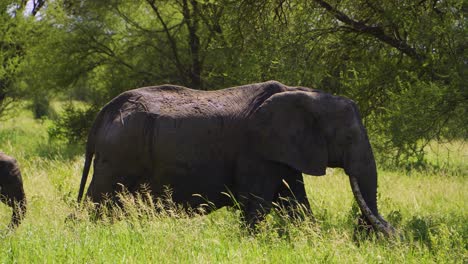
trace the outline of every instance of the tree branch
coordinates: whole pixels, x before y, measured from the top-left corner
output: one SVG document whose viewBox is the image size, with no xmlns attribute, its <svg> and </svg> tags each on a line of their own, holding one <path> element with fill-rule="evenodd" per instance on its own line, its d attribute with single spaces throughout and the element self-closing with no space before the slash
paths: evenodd
<svg viewBox="0 0 468 264">
<path fill-rule="evenodd" d="M 383 28 L 379 26 L 370 26 L 360 21 L 356 21 L 351 18 L 342 12 L 333 7 L 328 3 L 322 0 L 313 0 L 317 3 L 324 8 L 337 19 L 350 27 L 350 29 L 354 31 L 372 36 L 389 45 L 397 49 L 408 56 L 420 62 L 424 59 L 424 56 L 418 53 L 415 49 L 410 46 L 404 41 L 385 34 Z"/>
<path fill-rule="evenodd" d="M 164 33 L 167 31 L 164 29 L 149 29 L 145 28 L 137 22 L 133 20 L 127 15 L 117 6 L 116 6 L 115 10 L 118 15 L 123 19 L 124 19 L 126 23 L 143 32 L 151 34 L 158 33 Z M 177 28 L 182 26 L 183 25 L 183 21 L 179 23 L 167 28 L 169 31 Z"/>
<path fill-rule="evenodd" d="M 33 8 L 31 12 L 32 16 L 36 16 L 37 12 L 38 13 L 45 3 L 45 0 L 33 0 Z"/>
<path fill-rule="evenodd" d="M 177 69 L 178 69 L 182 77 L 185 75 L 185 71 L 183 66 L 179 59 L 176 41 L 174 39 L 170 33 L 170 30 L 161 15 L 158 8 L 155 3 L 155 0 L 146 0 L 146 1 L 150 6 L 156 15 L 158 19 L 162 25 L 165 33 L 170 44 L 171 49 L 173 54 Z"/>
<path fill-rule="evenodd" d="M 191 87 L 197 89 L 202 89 L 201 69 L 202 71 L 202 62 L 200 59 L 200 39 L 197 33 L 198 29 L 199 17 L 200 16 L 199 12 L 198 3 L 196 0 L 182 0 L 182 12 L 187 29 L 189 34 L 188 37 L 188 43 L 190 48 L 191 66 L 189 74 L 190 74 Z M 190 10 L 189 3 L 192 8 Z"/>
</svg>

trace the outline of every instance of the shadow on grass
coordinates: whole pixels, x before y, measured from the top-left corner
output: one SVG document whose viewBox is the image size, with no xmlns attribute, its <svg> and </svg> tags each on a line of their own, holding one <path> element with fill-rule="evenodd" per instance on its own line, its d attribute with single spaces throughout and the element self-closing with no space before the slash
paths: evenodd
<svg viewBox="0 0 468 264">
<path fill-rule="evenodd" d="M 433 253 L 448 252 L 454 253 L 463 249 L 467 250 L 467 236 L 465 220 L 463 216 L 438 217 L 428 216 L 413 216 L 406 224 L 404 228 L 407 235 L 413 239 L 413 241 L 422 243 L 430 249 Z"/>
<path fill-rule="evenodd" d="M 428 245 L 430 245 L 430 232 L 437 226 L 434 222 L 430 217 L 424 217 L 414 216 L 406 225 L 407 231 L 412 234 L 413 239 L 420 241 Z"/>
</svg>

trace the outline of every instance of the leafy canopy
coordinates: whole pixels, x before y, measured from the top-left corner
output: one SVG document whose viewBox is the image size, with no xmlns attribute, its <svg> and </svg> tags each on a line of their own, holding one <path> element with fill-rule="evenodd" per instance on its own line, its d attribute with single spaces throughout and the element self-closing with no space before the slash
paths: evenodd
<svg viewBox="0 0 468 264">
<path fill-rule="evenodd" d="M 424 148 L 429 141 L 458 138 L 466 139 L 467 109 L 466 68 L 466 6 L 462 1 L 454 0 L 390 1 L 344 0 L 258 0 L 177 0 L 93 1 L 89 0 L 11 1 L 1 3 L 0 88 L 0 107 L 10 98 L 20 97 L 49 98 L 49 94 L 88 102 L 90 110 L 67 108 L 66 116 L 58 122 L 56 131 L 74 129 L 82 123 L 82 130 L 86 132 L 89 122 L 76 122 L 71 120 L 90 116 L 105 103 L 122 91 L 142 86 L 170 83 L 208 90 L 274 79 L 286 84 L 313 87 L 352 98 L 358 103 L 378 156 L 387 162 L 411 165 L 424 165 Z"/>
</svg>

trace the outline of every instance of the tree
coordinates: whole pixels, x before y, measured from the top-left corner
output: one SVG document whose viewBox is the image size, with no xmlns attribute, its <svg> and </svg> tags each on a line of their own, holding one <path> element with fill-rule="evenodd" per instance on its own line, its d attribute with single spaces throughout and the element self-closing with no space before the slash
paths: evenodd
<svg viewBox="0 0 468 264">
<path fill-rule="evenodd" d="M 378 146 L 382 149 L 379 153 L 389 153 L 399 162 L 414 156 L 419 164 L 423 158 L 424 146 L 432 140 L 456 135 L 466 138 L 467 131 L 465 126 L 454 126 L 453 123 L 466 122 L 467 99 L 468 93 L 464 87 L 466 72 L 465 50 L 466 44 L 464 37 L 466 33 L 463 15 L 463 4 L 459 1 L 385 1 L 377 3 L 370 1 L 333 1 L 313 0 L 328 13 L 332 21 L 343 33 L 344 38 L 351 36 L 366 43 L 367 56 L 363 56 L 370 65 L 355 66 L 359 60 L 355 59 L 345 67 L 352 66 L 350 74 L 341 75 L 342 83 L 350 90 L 366 81 L 373 86 L 363 87 L 353 93 L 364 108 L 364 113 L 374 125 L 370 125 L 375 134 L 386 133 L 386 138 L 382 138 Z M 374 85 L 373 79 L 385 83 Z M 383 70 L 387 77 L 377 73 Z M 392 70 L 385 72 L 385 67 Z M 396 155 L 390 150 L 395 149 Z"/>
<path fill-rule="evenodd" d="M 26 10 L 27 1 L 2 1 L 0 4 L 0 115 L 8 109 L 15 100 L 26 97 L 27 92 L 22 77 L 22 68 L 28 52 L 28 42 L 34 33 L 31 29 L 34 25 L 34 18 L 42 8 L 45 2 L 40 0 L 36 1 L 29 1 L 32 5 L 30 10 Z"/>
<path fill-rule="evenodd" d="M 21 41 L 16 37 L 20 31 L 17 27 L 20 27 L 20 18 L 16 16 L 16 3 L 4 1 L 0 3 L 0 81 L 0 114 L 6 110 L 17 95 L 15 94 L 14 83 L 16 79 L 17 70 L 20 62 L 23 55 L 23 51 Z"/>
<path fill-rule="evenodd" d="M 78 54 L 88 52 L 86 60 L 93 56 L 95 62 L 88 72 L 100 68 L 104 68 L 108 65 L 117 66 L 123 71 L 140 81 L 139 85 L 143 85 L 164 82 L 169 82 L 188 86 L 198 89 L 204 89 L 205 60 L 209 53 L 205 52 L 218 33 L 219 27 L 216 20 L 222 15 L 222 7 L 214 4 L 186 0 L 174 1 L 134 1 L 125 3 L 121 1 L 109 1 L 105 3 L 90 1 L 65 1 L 65 11 L 71 16 L 68 22 L 72 27 L 72 31 L 81 33 L 75 37 L 80 44 L 67 52 Z"/>
<path fill-rule="evenodd" d="M 56 0 L 52 1 L 33 1 L 38 8 L 39 17 L 21 25 L 29 30 L 19 30 L 21 48 L 21 53 L 9 46 L 13 53 L 1 52 L 5 61 L 24 61 L 0 73 L 0 80 L 16 80 L 9 83 L 25 83 L 30 94 L 52 91 L 63 96 L 87 101 L 92 107 L 81 113 L 68 109 L 67 116 L 71 120 L 82 115 L 89 116 L 106 102 L 122 91 L 141 86 L 169 83 L 207 90 L 273 79 L 289 84 L 313 87 L 349 97 L 358 103 L 375 148 L 384 161 L 392 156 L 394 163 L 404 161 L 411 157 L 415 163 L 421 163 L 427 142 L 444 138 L 467 138 L 467 128 L 458 124 L 468 124 L 466 78 L 466 8 L 461 1 L 453 0 L 390 1 L 346 0 L 241 0 L 149 0 L 127 1 Z M 6 15 L 7 21 L 15 21 L 13 16 Z"/>
<path fill-rule="evenodd" d="M 358 103 L 378 153 L 382 160 L 390 160 L 392 164 L 404 162 L 423 164 L 425 146 L 432 140 L 457 137 L 467 138 L 467 127 L 454 125 L 467 123 L 467 104 L 465 47 L 466 23 L 462 14 L 466 9 L 461 1 L 385 1 L 375 2 L 364 0 L 337 1 L 333 0 L 296 1 L 290 0 L 257 1 L 243 0 L 240 5 L 240 14 L 248 14 L 248 23 L 254 24 L 251 28 L 261 28 L 262 33 L 256 35 L 256 42 L 263 47 L 276 46 L 267 49 L 262 57 L 273 58 L 277 66 L 274 76 L 282 76 L 288 82 L 313 86 L 334 93 L 350 97 Z M 276 45 L 263 35 L 263 23 L 271 33 L 271 26 L 280 29 L 286 37 L 275 36 Z"/>
</svg>

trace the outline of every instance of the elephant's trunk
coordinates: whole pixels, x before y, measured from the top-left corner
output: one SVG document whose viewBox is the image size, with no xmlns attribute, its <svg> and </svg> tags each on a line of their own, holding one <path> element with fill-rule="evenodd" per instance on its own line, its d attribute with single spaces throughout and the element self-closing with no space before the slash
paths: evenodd
<svg viewBox="0 0 468 264">
<path fill-rule="evenodd" d="M 352 190 L 361 211 L 375 229 L 383 233 L 388 236 L 392 236 L 396 234 L 396 230 L 383 219 L 378 212 L 376 206 L 372 209 L 368 205 L 363 196 L 360 189 L 357 178 L 351 175 L 349 177 Z"/>
<path fill-rule="evenodd" d="M 391 236 L 396 234 L 396 230 L 381 217 L 378 211 L 377 204 L 377 170 L 374 157 L 371 146 L 364 128 L 362 127 L 362 132 L 363 130 L 361 141 L 354 143 L 352 150 L 346 154 L 345 170 L 349 177 L 351 186 L 354 196 L 363 215 L 368 223 L 372 225 L 374 229 L 380 231 L 386 235 Z"/>
</svg>

